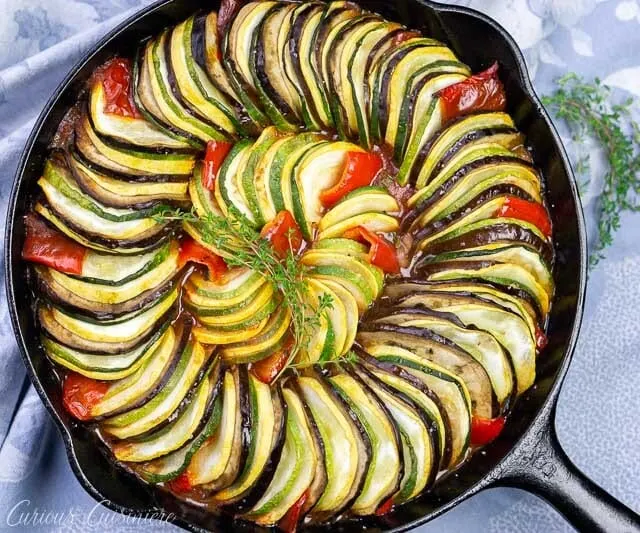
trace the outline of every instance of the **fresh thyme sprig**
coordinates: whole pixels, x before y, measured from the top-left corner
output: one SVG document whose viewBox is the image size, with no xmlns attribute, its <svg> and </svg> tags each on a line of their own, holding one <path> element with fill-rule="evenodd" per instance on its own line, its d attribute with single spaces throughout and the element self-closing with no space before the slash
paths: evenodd
<svg viewBox="0 0 640 533">
<path fill-rule="evenodd" d="M 602 146 L 606 155 L 608 166 L 598 207 L 598 236 L 590 258 L 590 263 L 592 267 L 605 257 L 604 250 L 612 244 L 614 234 L 620 227 L 620 214 L 625 211 L 640 211 L 637 196 L 640 192 L 640 127 L 630 114 L 634 101 L 632 97 L 619 104 L 610 103 L 610 88 L 596 78 L 593 83 L 587 83 L 578 75 L 570 73 L 558 80 L 558 88 L 553 94 L 543 98 L 543 103 L 552 110 L 557 117 L 565 120 L 571 131 L 573 140 L 583 144 L 588 136 L 593 136 Z M 580 157 L 575 166 L 576 172 L 584 178 L 590 168 L 588 155 Z M 586 183 L 583 178 L 580 189 L 584 189 Z"/>
<path fill-rule="evenodd" d="M 288 307 L 291 313 L 292 321 L 291 331 L 293 342 L 289 357 L 289 362 L 293 361 L 300 352 L 306 350 L 315 329 L 320 326 L 323 317 L 327 318 L 327 311 L 333 307 L 332 295 L 324 293 L 319 296 L 317 304 L 313 304 L 305 278 L 306 269 L 297 259 L 290 245 L 286 257 L 282 258 L 276 253 L 269 242 L 261 237 L 244 215 L 231 205 L 226 217 L 210 213 L 203 217 L 198 217 L 194 212 L 166 211 L 156 216 L 159 220 L 179 220 L 193 224 L 205 242 L 220 252 L 229 267 L 245 267 L 264 275 L 282 297 L 282 304 Z"/>
</svg>

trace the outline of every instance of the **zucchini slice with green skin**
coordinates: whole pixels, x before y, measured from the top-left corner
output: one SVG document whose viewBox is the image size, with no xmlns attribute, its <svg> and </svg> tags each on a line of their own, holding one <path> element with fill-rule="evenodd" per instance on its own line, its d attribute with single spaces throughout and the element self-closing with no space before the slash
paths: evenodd
<svg viewBox="0 0 640 533">
<path fill-rule="evenodd" d="M 438 281 L 443 280 L 467 279 L 484 281 L 510 289 L 516 288 L 529 294 L 535 302 L 538 309 L 543 316 L 549 312 L 551 296 L 527 269 L 518 264 L 510 262 L 503 263 L 470 258 L 465 261 L 448 261 L 426 265 L 419 270 L 426 275 L 428 280 Z"/>
<path fill-rule="evenodd" d="M 341 238 L 332 238 L 330 239 L 326 239 L 318 240 L 313 243 L 313 249 L 324 250 L 330 250 L 362 260 L 366 260 L 368 253 L 367 246 L 351 239 Z"/>
<path fill-rule="evenodd" d="M 224 371 L 222 390 L 222 407 L 219 422 L 197 451 L 193 454 L 185 472 L 192 485 L 197 486 L 214 482 L 222 476 L 231 460 L 234 446 L 238 447 L 239 426 L 241 426 L 239 380 L 237 368 Z"/>
<path fill-rule="evenodd" d="M 198 341 L 204 344 L 219 345 L 226 345 L 249 341 L 263 331 L 269 320 L 269 316 L 257 321 L 251 321 L 254 322 L 241 328 L 227 329 L 223 329 L 211 327 L 198 327 L 194 328 L 194 334 Z"/>
<path fill-rule="evenodd" d="M 242 516 L 264 526 L 272 525 L 278 522 L 312 484 L 315 476 L 318 459 L 311 428 L 302 401 L 295 392 L 285 387 L 282 392 L 287 408 L 285 441 L 281 456 L 273 478 L 259 500 L 249 512 Z"/>
<path fill-rule="evenodd" d="M 310 150 L 315 147 L 326 143 L 324 135 L 316 133 L 304 133 L 292 137 L 279 146 L 271 164 L 267 175 L 269 193 L 276 213 L 285 210 L 292 212 L 291 183 L 291 176 L 298 161 Z"/>
<path fill-rule="evenodd" d="M 390 324 L 366 323 L 360 327 L 357 337 L 358 341 L 366 347 L 372 344 L 389 343 L 398 345 L 460 377 L 466 386 L 472 399 L 473 413 L 484 418 L 492 418 L 494 414 L 493 404 L 494 396 L 491 380 L 484 367 L 467 352 L 448 339 L 430 330 L 418 327 L 400 326 Z"/>
<path fill-rule="evenodd" d="M 319 280 L 309 279 L 307 282 L 309 287 L 316 297 L 316 306 L 320 296 L 324 296 L 329 299 L 330 303 L 321 319 L 327 320 L 331 325 L 331 333 L 328 332 L 329 339 L 325 337 L 324 348 L 320 353 L 319 360 L 324 361 L 328 359 L 332 359 L 347 352 L 350 347 L 346 346 L 347 338 L 349 334 L 348 329 L 349 324 L 346 310 L 342 300 L 336 291 L 325 283 Z"/>
<path fill-rule="evenodd" d="M 320 297 L 323 292 L 318 280 L 310 279 L 306 280 L 307 293 L 305 296 L 305 303 L 307 307 L 305 310 L 305 315 L 309 321 L 315 316 L 316 320 L 313 329 L 309 334 L 308 341 L 302 348 L 299 353 L 298 362 L 307 364 L 332 359 L 335 357 L 336 348 L 335 343 L 335 334 L 333 325 L 328 316 L 329 309 L 318 316 L 317 311 L 319 305 Z"/>
<path fill-rule="evenodd" d="M 411 327 L 422 327 L 430 330 L 448 339 L 473 356 L 485 369 L 491 380 L 494 392 L 500 406 L 504 405 L 511 397 L 515 389 L 515 380 L 509 356 L 493 336 L 483 331 L 468 329 L 454 316 L 420 308 L 407 308 L 399 312 L 394 312 L 382 318 L 375 319 L 375 322 Z"/>
<path fill-rule="evenodd" d="M 143 434 L 166 422 L 170 416 L 179 406 L 188 393 L 206 364 L 209 357 L 204 348 L 196 341 L 191 340 L 185 347 L 180 360 L 165 386 L 150 401 L 135 409 L 106 419 L 102 427 L 109 434 L 121 439 L 128 438 Z"/>
<path fill-rule="evenodd" d="M 355 414 L 366 433 L 371 446 L 371 459 L 364 483 L 356 499 L 349 510 L 354 514 L 363 516 L 374 513 L 381 503 L 398 490 L 403 471 L 399 433 L 389 412 L 375 395 L 356 374 L 338 373 L 328 378 L 329 383 L 341 398 L 348 404 L 351 411 Z"/>
<path fill-rule="evenodd" d="M 248 296 L 252 294 L 266 283 L 267 279 L 260 273 L 244 267 L 237 267 L 227 271 L 214 281 L 206 279 L 206 276 L 199 272 L 195 272 L 189 277 L 189 282 L 194 288 L 192 301 L 196 304 L 202 303 L 208 307 L 216 307 L 216 302 L 221 307 L 227 307 L 235 305 L 244 301 Z M 200 301 L 196 296 L 204 298 Z"/>
<path fill-rule="evenodd" d="M 458 201 L 462 194 L 479 184 L 489 179 L 493 183 L 512 183 L 516 180 L 507 180 L 508 176 L 515 176 L 518 183 L 527 183 L 531 185 L 525 189 L 538 202 L 541 198 L 541 182 L 535 169 L 523 160 L 515 157 L 507 157 L 497 156 L 480 159 L 463 166 L 442 183 L 433 182 L 413 195 L 408 202 L 409 206 L 417 208 L 420 214 L 414 226 L 423 227 L 438 216 L 444 207 L 443 203 Z M 438 202 L 440 197 L 447 195 L 447 202 Z M 465 186 L 463 190 L 459 185 Z"/>
<path fill-rule="evenodd" d="M 354 195 L 358 190 L 352 192 L 352 196 L 340 202 L 324 214 L 318 225 L 318 229 L 320 235 L 331 227 L 336 225 L 352 217 L 367 213 L 376 212 L 386 214 L 400 212 L 400 207 L 396 199 L 385 191 L 385 192 L 376 189 Z"/>
<path fill-rule="evenodd" d="M 276 295 L 273 285 L 270 283 L 265 283 L 252 293 L 250 293 L 239 303 L 227 306 L 220 306 L 219 300 L 212 300 L 212 306 L 203 306 L 207 299 L 196 299 L 197 303 L 194 303 L 192 299 L 192 287 L 188 284 L 185 291 L 185 304 L 196 312 L 201 322 L 205 324 L 216 326 L 227 325 L 245 320 L 252 317 L 254 313 L 270 302 L 275 299 Z"/>
<path fill-rule="evenodd" d="M 159 429 L 141 437 L 117 442 L 112 445 L 112 450 L 117 460 L 138 463 L 149 461 L 168 454 L 179 449 L 192 440 L 206 422 L 213 407 L 216 394 L 216 384 L 221 373 L 219 359 L 212 360 L 204 376 L 194 390 L 185 409 L 169 423 Z"/>
<path fill-rule="evenodd" d="M 417 188 L 422 188 L 431 181 L 433 171 L 457 141 L 471 132 L 480 130 L 514 128 L 513 119 L 505 112 L 490 112 L 464 116 L 447 125 L 436 135 L 425 153 L 424 161 L 416 182 Z"/>
<path fill-rule="evenodd" d="M 257 226 L 253 214 L 242 193 L 242 187 L 239 180 L 246 160 L 251 152 L 253 144 L 251 140 L 246 139 L 235 144 L 225 159 L 218 173 L 215 183 L 215 197 L 222 211 L 227 218 L 233 214 L 229 211 L 233 209 L 239 213 L 253 227 Z"/>
<path fill-rule="evenodd" d="M 154 303 L 146 309 L 125 315 L 113 321 L 93 321 L 79 315 L 73 315 L 68 312 L 53 306 L 50 311 L 52 318 L 61 326 L 75 335 L 90 341 L 108 343 L 120 343 L 134 341 L 144 336 L 147 332 L 152 331 L 155 325 L 174 304 L 179 296 L 179 287 L 175 287 L 173 291 Z"/>
<path fill-rule="evenodd" d="M 419 132 L 421 128 L 420 122 L 424 119 L 418 114 L 431 108 L 432 101 L 436 98 L 432 88 L 441 84 L 446 78 L 438 80 L 439 76 L 447 74 L 458 74 L 464 76 L 472 74 L 467 66 L 457 61 L 437 60 L 412 70 L 414 71 L 407 77 L 405 91 L 399 104 L 400 108 L 397 120 L 397 130 L 395 135 L 394 152 L 394 159 L 399 162 L 403 161 L 413 131 Z M 396 103 L 396 110 L 399 103 Z"/>
<path fill-rule="evenodd" d="M 374 233 L 391 233 L 396 232 L 399 228 L 399 222 L 395 217 L 377 212 L 368 212 L 352 216 L 334 225 L 330 226 L 318 234 L 318 239 L 332 239 L 340 237 L 349 230 L 361 226 Z"/>
<path fill-rule="evenodd" d="M 139 241 L 115 240 L 94 237 L 90 238 L 79 228 L 66 219 L 48 205 L 39 202 L 34 206 L 34 211 L 39 214 L 52 225 L 68 237 L 86 247 L 101 252 L 114 254 L 131 255 L 135 255 L 155 249 L 163 245 L 166 242 L 172 228 L 164 227 L 168 231 L 162 230 L 160 235 L 156 235 Z"/>
<path fill-rule="evenodd" d="M 67 166 L 71 171 L 76 182 L 82 191 L 93 198 L 104 206 L 119 208 L 144 209 L 156 205 L 160 202 L 183 203 L 188 200 L 187 189 L 189 183 L 181 181 L 157 182 L 147 181 L 143 182 L 131 181 L 126 181 L 113 173 L 104 170 L 98 171 L 93 168 L 76 152 L 72 150 L 66 157 Z"/>
<path fill-rule="evenodd" d="M 218 204 L 213 191 L 204 187 L 203 182 L 203 167 L 202 163 L 196 163 L 193 174 L 189 183 L 188 189 L 190 198 L 197 215 L 200 218 L 205 218 L 211 216 L 223 217 L 222 211 Z"/>
<path fill-rule="evenodd" d="M 333 187 L 340 179 L 345 165 L 348 152 L 365 152 L 362 148 L 354 144 L 345 142 L 334 142 L 320 145 L 307 151 L 297 164 L 291 178 L 292 212 L 306 239 L 311 240 L 313 236 L 313 227 L 321 220 L 324 208 L 320 200 L 319 191 Z"/>
<path fill-rule="evenodd" d="M 297 382 L 303 400 L 309 409 L 320 433 L 324 451 L 324 460 L 327 476 L 327 483 L 321 496 L 312 509 L 310 517 L 313 521 L 325 520 L 329 517 L 338 514 L 356 498 L 363 484 L 370 461 L 370 443 L 366 434 L 356 419 L 352 419 L 348 407 L 342 402 L 337 394 L 321 380 L 316 377 L 298 377 Z"/>
<path fill-rule="evenodd" d="M 42 344 L 48 357 L 55 362 L 73 371 L 93 379 L 112 381 L 123 379 L 132 374 L 145 365 L 150 357 L 155 357 L 155 353 L 162 342 L 163 335 L 169 324 L 165 323 L 149 340 L 129 352 L 111 355 L 89 353 L 67 347 L 46 336 L 42 337 Z"/>
<path fill-rule="evenodd" d="M 535 380 L 535 356 L 536 352 L 535 341 L 525 321 L 518 315 L 493 303 L 469 296 L 459 296 L 453 293 L 433 292 L 424 289 L 420 292 L 402 297 L 393 303 L 402 308 L 422 306 L 454 314 L 466 326 L 472 325 L 493 335 L 508 352 L 514 369 L 517 381 L 517 394 L 521 394 L 529 388 Z"/>
<path fill-rule="evenodd" d="M 441 129 L 443 121 L 442 105 L 440 99 L 436 96 L 437 92 L 446 87 L 465 80 L 468 76 L 455 72 L 426 77 L 424 83 L 419 83 L 415 92 L 412 96 L 410 107 L 406 111 L 406 117 L 402 116 L 398 126 L 398 132 L 397 147 L 402 142 L 403 156 L 396 179 L 402 185 L 415 182 L 424 160 L 424 155 L 436 133 Z M 409 128 L 403 135 L 403 128 Z"/>
<path fill-rule="evenodd" d="M 252 146 L 238 172 L 236 179 L 245 202 L 251 212 L 254 221 L 256 226 L 261 227 L 267 222 L 266 215 L 262 210 L 256 185 L 256 170 L 262 158 L 272 145 L 276 142 L 280 135 L 278 131 L 275 127 L 269 127 L 264 129 L 260 136 Z"/>
<path fill-rule="evenodd" d="M 151 356 L 132 374 L 122 379 L 112 382 L 104 395 L 90 410 L 90 416 L 96 420 L 108 416 L 112 416 L 140 406 L 160 390 L 180 358 L 180 349 L 181 339 L 177 338 L 174 326 L 167 324 L 166 330 L 162 335 Z"/>
<path fill-rule="evenodd" d="M 253 59 L 249 61 L 249 65 L 254 86 L 267 115 L 271 121 L 281 132 L 293 132 L 298 131 L 300 122 L 302 121 L 299 98 L 291 94 L 291 86 L 287 82 L 279 40 L 283 31 L 284 19 L 291 15 L 296 5 L 279 3 L 273 6 L 259 23 L 254 31 L 252 41 Z"/>
<path fill-rule="evenodd" d="M 175 181 L 181 180 L 183 176 L 190 175 L 195 163 L 195 155 L 191 153 L 186 153 L 174 151 L 170 152 L 133 146 L 126 148 L 102 138 L 96 133 L 88 115 L 84 113 L 76 123 L 75 132 L 75 145 L 78 150 L 86 159 L 99 166 L 108 170 L 139 179 L 146 177 L 150 179 L 159 176 L 171 177 Z"/>
<path fill-rule="evenodd" d="M 438 443 L 431 431 L 432 423 L 428 418 L 425 412 L 408 397 L 400 397 L 365 367 L 359 365 L 356 370 L 361 379 L 373 392 L 387 409 L 396 424 L 403 443 L 403 454 L 404 474 L 399 491 L 394 497 L 394 502 L 403 503 L 415 497 L 433 484 L 438 468 L 439 462 Z"/>
<path fill-rule="evenodd" d="M 410 400 L 417 407 L 430 427 L 434 438 L 434 449 L 439 456 L 433 461 L 437 469 L 444 470 L 460 461 L 464 456 L 468 447 L 470 426 L 470 407 L 469 396 L 463 382 L 442 368 L 417 358 L 422 366 L 420 372 L 413 371 L 399 363 L 402 356 L 417 357 L 404 348 L 388 344 L 373 344 L 367 347 L 367 352 L 358 351 L 363 365 L 382 382 L 401 396 Z M 404 486 L 404 494 L 414 489 Z M 397 494 L 395 500 L 402 500 L 402 496 Z M 405 467 L 405 476 L 409 473 Z M 461 418 L 453 420 L 454 416 Z"/>
<path fill-rule="evenodd" d="M 358 304 L 352 293 L 339 283 L 331 279 L 322 279 L 321 282 L 324 287 L 328 288 L 337 299 L 333 301 L 340 301 L 345 310 L 346 328 L 346 333 L 342 349 L 340 350 L 336 340 L 336 351 L 338 356 L 345 355 L 351 348 L 354 342 L 357 331 L 359 316 Z M 335 336 L 338 337 L 338 332 Z"/>
<path fill-rule="evenodd" d="M 256 193 L 259 210 L 264 220 L 267 221 L 273 220 L 277 215 L 276 204 L 271 192 L 271 169 L 275 162 L 281 149 L 287 145 L 294 137 L 289 135 L 281 136 L 276 139 L 266 151 L 257 164 L 254 175 L 254 185 Z"/>
<path fill-rule="evenodd" d="M 104 111 L 106 105 L 104 87 L 101 82 L 94 82 L 91 88 L 89 98 L 89 107 L 91 120 L 98 134 L 121 143 L 149 148 L 163 148 L 177 150 L 193 150 L 192 146 L 186 140 L 174 137 L 144 118 L 128 117 L 113 113 L 109 113 Z"/>
<path fill-rule="evenodd" d="M 114 306 L 136 298 L 148 291 L 152 291 L 174 277 L 178 272 L 178 260 L 179 248 L 175 240 L 170 247 L 165 247 L 161 249 L 164 253 L 152 254 L 152 259 L 139 270 L 121 280 L 104 283 L 97 279 L 68 275 L 51 268 L 46 268 L 37 267 L 36 271 L 40 274 L 46 272 L 46 277 L 52 281 L 52 285 L 56 285 L 80 298 L 108 306 Z M 100 258 L 102 264 L 107 263 L 113 266 L 103 267 L 94 260 L 94 268 L 100 269 L 95 273 L 110 273 L 105 269 L 113 268 L 112 272 L 122 264 L 123 269 L 132 264 L 128 256 L 108 256 L 93 254 L 93 258 Z M 147 258 L 149 254 L 144 254 L 143 258 Z M 134 255 L 132 259 L 139 259 Z M 82 269 L 88 271 L 87 266 Z M 114 311 L 115 307 L 108 310 Z M 133 263 L 134 267 L 139 265 Z"/>
<path fill-rule="evenodd" d="M 250 411 L 250 427 L 248 427 L 248 436 L 246 461 L 237 479 L 229 486 L 217 493 L 214 497 L 214 501 L 222 505 L 232 504 L 242 499 L 253 487 L 255 483 L 259 480 L 268 464 L 273 447 L 278 441 L 282 423 L 282 408 L 274 402 L 270 387 L 249 373 L 248 378 L 248 399 Z"/>
<path fill-rule="evenodd" d="M 392 36 L 402 27 L 398 24 L 381 20 L 377 23 L 370 23 L 363 28 L 358 28 L 358 35 L 351 36 L 349 43 L 344 46 L 341 59 L 341 86 L 344 90 L 343 98 L 350 134 L 353 135 L 357 134 L 361 144 L 368 149 L 371 147 L 369 128 L 369 119 L 367 111 L 367 100 L 368 96 L 367 75 L 375 57 L 382 53 L 392 45 Z"/>
<path fill-rule="evenodd" d="M 354 274 L 355 278 L 361 281 L 360 285 L 364 292 L 367 300 L 370 303 L 377 298 L 382 289 L 382 280 L 377 271 L 377 267 L 371 265 L 354 257 L 338 255 L 329 250 L 317 249 L 306 251 L 301 258 L 301 263 L 313 268 L 318 267 L 337 267 L 345 269 Z"/>
<path fill-rule="evenodd" d="M 212 125 L 230 136 L 237 134 L 239 129 L 239 123 L 232 106 L 227 97 L 212 84 L 207 75 L 195 61 L 192 52 L 192 37 L 194 18 L 192 17 L 174 27 L 167 38 L 169 80 L 176 99 L 186 108 L 188 108 L 201 120 Z"/>
<path fill-rule="evenodd" d="M 257 335 L 246 341 L 226 345 L 220 352 L 225 361 L 236 363 L 244 363 L 256 361 L 262 359 L 275 352 L 284 342 L 288 334 L 292 318 L 289 309 L 281 305 L 279 310 L 273 313 L 261 332 Z"/>
<path fill-rule="evenodd" d="M 430 259 L 428 264 L 444 262 L 464 262 L 468 260 L 481 261 L 497 261 L 503 263 L 514 263 L 528 271 L 542 287 L 550 297 L 554 294 L 555 286 L 552 274 L 548 266 L 537 252 L 519 244 L 497 244 L 449 252 L 445 252 Z"/>
<path fill-rule="evenodd" d="M 144 53 L 142 69 L 148 69 L 150 87 L 158 109 L 170 124 L 176 129 L 205 142 L 212 140 L 223 140 L 228 139 L 228 135 L 217 128 L 203 121 L 181 103 L 174 90 L 175 86 L 172 82 L 172 77 L 167 57 L 169 33 L 166 31 L 147 44 Z"/>
<path fill-rule="evenodd" d="M 174 479 L 187 469 L 192 457 L 219 426 L 222 414 L 222 394 L 223 372 L 219 371 L 211 393 L 211 404 L 203 418 L 205 423 L 200 431 L 190 440 L 179 449 L 158 458 L 135 467 L 136 472 L 146 481 L 152 483 L 160 483 Z"/>
</svg>

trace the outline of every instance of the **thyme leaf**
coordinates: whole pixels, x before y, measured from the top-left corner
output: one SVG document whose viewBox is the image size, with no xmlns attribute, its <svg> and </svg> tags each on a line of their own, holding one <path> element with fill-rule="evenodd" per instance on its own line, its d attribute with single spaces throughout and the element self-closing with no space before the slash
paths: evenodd
<svg viewBox="0 0 640 533">
<path fill-rule="evenodd" d="M 586 82 L 579 76 L 573 73 L 569 73 L 558 80 L 558 88 L 550 95 L 543 97 L 542 101 L 556 116 L 566 122 L 576 143 L 584 144 L 590 135 L 602 146 L 605 153 L 608 168 L 604 176 L 604 185 L 599 199 L 597 221 L 598 232 L 596 242 L 590 257 L 590 266 L 594 268 L 605 256 L 605 249 L 613 243 L 614 236 L 620 227 L 620 215 L 626 211 L 640 211 L 640 205 L 637 197 L 640 192 L 640 127 L 630 114 L 634 99 L 630 97 L 621 103 L 611 103 L 611 89 L 597 78 L 591 83 Z M 590 171 L 589 156 L 584 154 L 574 166 L 577 174 L 582 177 L 579 188 L 582 194 L 588 182 L 584 178 Z"/>
</svg>

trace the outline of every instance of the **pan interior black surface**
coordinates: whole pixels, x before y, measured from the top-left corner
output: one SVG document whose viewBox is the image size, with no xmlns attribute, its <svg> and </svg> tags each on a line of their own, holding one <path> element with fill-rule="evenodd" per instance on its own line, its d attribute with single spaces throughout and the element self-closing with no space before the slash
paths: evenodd
<svg viewBox="0 0 640 533">
<path fill-rule="evenodd" d="M 518 403 L 505 432 L 482 454 L 478 454 L 455 474 L 437 485 L 435 491 L 379 519 L 368 520 L 366 525 L 376 530 L 402 530 L 443 512 L 456 503 L 494 482 L 499 475 L 501 463 L 524 434 L 543 430 L 549 424 L 551 412 L 572 352 L 581 316 L 585 282 L 585 242 L 581 210 L 568 162 L 546 114 L 532 92 L 521 55 L 500 27 L 466 10 L 412 0 L 395 2 L 363 1 L 362 6 L 448 43 L 459 57 L 476 72 L 499 60 L 508 96 L 509 112 L 527 138 L 535 160 L 546 179 L 547 197 L 554 223 L 557 255 L 555 273 L 557 292 L 549 323 L 549 345 L 539 362 L 537 383 Z M 35 386 L 61 429 L 72 467 L 86 489 L 96 498 L 115 510 L 139 513 L 161 508 L 175 515 L 175 523 L 193 529 L 203 528 L 218 531 L 259 531 L 256 526 L 230 522 L 227 516 L 216 516 L 180 502 L 156 488 L 142 484 L 98 452 L 95 433 L 73 421 L 62 408 L 60 390 L 51 365 L 37 345 L 37 330 L 25 295 L 28 291 L 27 270 L 19 256 L 24 235 L 23 216 L 28 210 L 28 200 L 42 169 L 48 146 L 64 113 L 72 105 L 95 67 L 114 54 L 130 55 L 143 38 L 185 18 L 203 6 L 195 0 L 174 0 L 156 4 L 106 39 L 70 76 L 47 106 L 30 139 L 19 168 L 7 222 L 7 242 L 8 296 L 20 345 Z M 353 521 L 332 525 L 335 531 L 351 530 Z"/>
</svg>

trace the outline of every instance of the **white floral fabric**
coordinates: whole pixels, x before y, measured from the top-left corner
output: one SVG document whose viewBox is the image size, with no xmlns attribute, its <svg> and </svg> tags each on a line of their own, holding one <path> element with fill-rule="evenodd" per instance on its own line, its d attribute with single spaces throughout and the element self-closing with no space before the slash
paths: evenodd
<svg viewBox="0 0 640 533">
<path fill-rule="evenodd" d="M 636 360 L 640 349 L 640 215 L 624 215 L 618 235 L 604 262 L 590 275 L 586 311 L 579 344 L 559 401 L 557 426 L 561 442 L 574 462 L 596 482 L 635 511 L 640 511 L 640 478 L 637 474 L 640 452 L 638 427 L 640 367 Z M 178 530 L 173 526 L 158 522 L 128 521 L 95 503 L 78 484 L 67 462 L 61 440 L 33 388 L 29 385 L 10 327 L 3 283 L 0 289 L 0 489 L 0 531 L 144 531 Z M 4 220 L 11 186 L 19 154 L 40 110 L 59 82 L 81 56 L 111 28 L 150 0 L 0 0 L 0 220 Z M 616 89 L 615 97 L 640 96 L 640 0 L 459 0 L 451 2 L 477 9 L 495 18 L 512 34 L 524 52 L 538 94 L 550 93 L 555 79 L 570 70 L 589 78 L 597 76 Z M 422 533 L 556 533 L 574 531 L 557 512 L 540 500 L 517 489 L 492 489 L 476 496 L 441 517 L 418 529 Z M 589 228 L 592 235 L 603 166 L 596 146 L 590 145 L 596 160 L 583 200 Z M 570 154 L 576 149 L 561 127 Z"/>
</svg>

